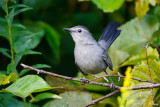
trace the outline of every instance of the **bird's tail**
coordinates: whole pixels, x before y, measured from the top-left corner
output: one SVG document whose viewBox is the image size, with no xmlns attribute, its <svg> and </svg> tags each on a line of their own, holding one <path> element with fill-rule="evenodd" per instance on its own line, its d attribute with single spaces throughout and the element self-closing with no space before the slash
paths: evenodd
<svg viewBox="0 0 160 107">
<path fill-rule="evenodd" d="M 118 24 L 118 22 L 110 22 L 105 29 L 104 29 L 102 34 L 98 42 L 98 43 L 104 47 L 106 51 L 107 50 L 108 50 L 111 45 L 114 41 L 120 34 L 121 30 L 117 30 Z"/>
</svg>

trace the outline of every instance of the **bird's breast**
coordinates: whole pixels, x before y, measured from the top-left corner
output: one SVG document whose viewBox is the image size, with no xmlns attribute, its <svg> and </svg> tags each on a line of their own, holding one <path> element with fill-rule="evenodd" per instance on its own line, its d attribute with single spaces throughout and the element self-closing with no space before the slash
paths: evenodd
<svg viewBox="0 0 160 107">
<path fill-rule="evenodd" d="M 103 50 L 99 47 L 96 45 L 88 45 L 86 46 L 79 46 L 75 47 L 74 53 L 75 57 L 75 61 L 76 63 L 82 71 L 83 72 L 91 74 L 96 74 L 102 72 L 106 67 L 106 65 L 103 60 L 102 57 Z"/>
</svg>

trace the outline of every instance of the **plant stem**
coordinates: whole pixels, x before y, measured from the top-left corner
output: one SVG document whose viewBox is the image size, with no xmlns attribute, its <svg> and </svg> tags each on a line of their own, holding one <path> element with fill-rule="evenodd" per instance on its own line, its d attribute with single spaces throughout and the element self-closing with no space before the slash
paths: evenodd
<svg viewBox="0 0 160 107">
<path fill-rule="evenodd" d="M 28 105 L 26 101 L 26 98 L 23 98 L 23 100 L 25 107 L 28 107 Z"/>
<path fill-rule="evenodd" d="M 8 28 L 9 39 L 10 45 L 10 49 L 12 58 L 13 70 L 15 73 L 16 71 L 15 72 L 15 67 L 14 54 L 12 44 L 13 44 L 12 41 L 11 26 L 11 25 L 9 21 L 10 20 L 7 20 Z M 7 0 L 5 0 L 5 5 L 7 18 L 9 16 L 8 7 Z"/>
</svg>

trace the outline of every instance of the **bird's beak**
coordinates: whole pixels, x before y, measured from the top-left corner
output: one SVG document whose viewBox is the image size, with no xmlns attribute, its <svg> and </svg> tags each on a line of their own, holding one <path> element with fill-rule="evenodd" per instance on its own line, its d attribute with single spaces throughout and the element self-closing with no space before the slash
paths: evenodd
<svg viewBox="0 0 160 107">
<path fill-rule="evenodd" d="M 71 32 L 71 29 L 69 28 L 65 28 L 62 30 L 65 30 Z"/>
</svg>

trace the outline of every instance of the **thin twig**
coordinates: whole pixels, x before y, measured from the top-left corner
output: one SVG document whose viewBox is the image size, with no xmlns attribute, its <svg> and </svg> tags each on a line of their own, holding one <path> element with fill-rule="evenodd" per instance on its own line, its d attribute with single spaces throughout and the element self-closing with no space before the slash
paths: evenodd
<svg viewBox="0 0 160 107">
<path fill-rule="evenodd" d="M 104 100 L 104 99 L 114 95 L 120 92 L 120 90 L 115 90 L 117 91 L 114 91 L 102 97 L 92 101 L 93 102 L 89 103 L 83 107 L 89 107 L 89 106 L 101 101 Z"/>
<path fill-rule="evenodd" d="M 36 73 L 41 73 L 49 75 L 56 77 L 61 78 L 68 80 L 79 81 L 77 82 L 82 82 L 82 80 L 77 78 L 69 77 L 61 75 L 60 75 L 53 73 L 42 70 L 37 69 L 24 64 L 21 64 L 21 66 L 24 66 L 22 67 L 38 72 Z M 140 86 L 136 86 L 127 88 L 127 89 L 136 90 L 143 89 L 156 88 L 160 87 L 160 83 L 155 83 L 157 84 L 151 84 Z M 87 84 L 91 84 L 98 85 L 108 87 L 110 86 L 110 84 L 104 83 L 96 82 L 89 80 L 89 83 Z M 116 86 L 115 86 L 115 89 L 121 90 L 119 89 L 124 87 Z"/>
<path fill-rule="evenodd" d="M 160 54 L 160 49 L 153 41 L 152 43 L 153 45 L 158 51 Z"/>
<path fill-rule="evenodd" d="M 93 79 L 92 80 L 92 81 L 105 77 L 111 76 L 116 77 L 125 78 L 127 76 L 117 75 L 105 75 L 103 76 L 97 77 Z M 143 80 L 136 78 L 131 77 L 133 78 L 130 79 L 136 80 L 140 82 L 146 82 L 150 83 L 157 84 L 157 82 L 152 82 L 147 80 Z"/>
<path fill-rule="evenodd" d="M 148 67 L 149 74 L 151 83 L 153 83 L 151 75 L 151 73 L 149 65 L 147 52 L 148 44 L 145 46 L 144 45 L 145 50 L 147 63 Z M 153 107 L 154 104 L 153 99 L 153 88 L 151 88 L 151 94 L 152 106 Z"/>
<path fill-rule="evenodd" d="M 27 68 L 31 70 L 36 71 L 38 74 L 41 73 L 49 75 L 56 77 L 61 78 L 68 80 L 79 81 L 77 82 L 82 82 L 82 80 L 77 78 L 70 77 L 57 74 L 49 72 L 42 70 L 37 69 L 24 64 L 19 64 L 25 68 Z M 104 83 L 96 82 L 89 80 L 88 84 L 93 84 L 102 86 L 109 87 L 110 85 L 111 84 Z M 119 86 L 115 86 L 116 89 L 120 89 L 120 87 Z"/>
</svg>

